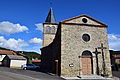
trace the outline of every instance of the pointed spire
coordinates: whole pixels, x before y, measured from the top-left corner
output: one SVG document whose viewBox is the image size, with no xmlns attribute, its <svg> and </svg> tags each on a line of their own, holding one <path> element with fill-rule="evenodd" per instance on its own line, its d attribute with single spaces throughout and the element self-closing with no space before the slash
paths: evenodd
<svg viewBox="0 0 120 80">
<path fill-rule="evenodd" d="M 46 19 L 45 23 L 56 23 L 55 19 L 52 8 L 50 8 L 50 10 Z"/>
</svg>

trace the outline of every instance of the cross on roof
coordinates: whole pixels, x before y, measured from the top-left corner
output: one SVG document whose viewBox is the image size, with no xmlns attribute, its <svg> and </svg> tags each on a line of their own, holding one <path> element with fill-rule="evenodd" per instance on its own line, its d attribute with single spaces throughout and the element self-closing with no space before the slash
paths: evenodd
<svg viewBox="0 0 120 80">
<path fill-rule="evenodd" d="M 52 1 L 53 0 L 50 0 L 50 7 L 52 7 L 52 3 L 53 5 Z"/>
</svg>

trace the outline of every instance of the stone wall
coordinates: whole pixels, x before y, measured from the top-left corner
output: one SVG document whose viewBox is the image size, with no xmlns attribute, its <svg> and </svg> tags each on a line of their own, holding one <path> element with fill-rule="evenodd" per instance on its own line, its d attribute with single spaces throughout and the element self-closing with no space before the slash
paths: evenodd
<svg viewBox="0 0 120 80">
<path fill-rule="evenodd" d="M 52 24 L 44 23 L 43 34 L 43 47 L 47 46 L 52 43 L 54 38 L 55 38 L 55 35 L 57 30 L 58 24 Z"/>
<path fill-rule="evenodd" d="M 95 54 L 93 53 L 95 50 L 96 47 L 97 49 L 100 45 L 100 43 L 103 43 L 105 48 L 106 46 L 107 48 L 108 49 L 104 50 L 105 56 L 106 69 L 109 75 L 110 76 L 111 76 L 111 72 L 110 59 L 108 44 L 106 29 L 105 27 L 100 27 L 88 26 L 78 25 L 62 24 L 61 27 L 61 76 L 77 76 L 82 75 L 82 72 L 80 71 L 82 68 L 81 63 L 82 65 L 81 58 L 78 57 L 81 56 L 82 52 L 86 50 L 88 50 L 92 53 L 93 59 L 93 74 L 96 74 L 96 61 Z M 89 34 L 90 36 L 90 41 L 86 42 L 82 39 L 82 35 L 85 34 Z M 99 65 L 101 71 L 102 69 L 102 57 L 100 53 L 99 55 Z M 75 65 L 72 67 L 70 67 L 70 63 L 71 64 Z M 101 52 L 101 50 L 98 51 Z"/>
<path fill-rule="evenodd" d="M 43 67 L 45 70 L 46 68 L 50 70 L 47 72 L 51 72 L 57 74 L 61 76 L 68 77 L 72 77 L 79 76 L 83 75 L 82 70 L 82 55 L 83 51 L 87 50 L 91 52 L 92 54 L 92 58 L 93 62 L 92 63 L 93 67 L 92 71 L 93 70 L 92 74 L 96 74 L 96 58 L 94 53 L 93 53 L 95 50 L 95 48 L 101 47 L 101 43 L 103 43 L 103 46 L 107 48 L 107 49 L 104 50 L 105 57 L 106 71 L 106 75 L 107 73 L 110 78 L 112 76 L 111 71 L 110 57 L 108 43 L 106 27 L 104 24 L 100 23 L 97 21 L 93 19 L 90 19 L 86 17 L 82 17 L 78 18 L 72 19 L 70 21 L 63 23 L 61 22 L 58 27 L 57 32 L 56 34 L 49 34 L 45 32 L 44 33 L 44 39 L 43 43 L 44 47 L 41 49 L 42 55 L 41 54 Z M 99 54 L 98 57 L 99 70 L 100 74 L 103 74 L 103 70 L 102 65 L 103 61 L 102 60 L 102 54 Z M 88 34 L 90 37 L 90 41 L 86 42 L 82 39 L 83 34 Z M 85 18 L 89 21 L 87 23 L 83 23 L 82 20 L 84 18 Z M 44 24 L 44 31 L 46 31 L 45 28 L 49 24 Z M 99 48 L 98 51 L 99 52 L 101 53 L 101 51 Z M 89 25 L 86 25 L 87 24 Z"/>
<path fill-rule="evenodd" d="M 60 67 L 61 62 L 60 64 L 61 60 L 60 61 L 61 57 L 60 55 L 62 54 L 60 54 L 61 50 L 61 35 L 60 37 L 61 33 L 60 35 L 61 31 L 60 33 L 60 27 L 57 28 L 59 28 L 56 34 L 54 40 L 53 38 L 53 42 L 51 42 L 48 46 L 41 48 L 41 69 L 43 72 L 47 72 L 59 75 L 60 77 L 60 73 L 61 71 L 60 69 L 61 65 Z M 49 38 L 49 35 L 48 36 Z"/>
<path fill-rule="evenodd" d="M 47 46 L 52 43 L 55 36 L 55 34 L 44 34 L 43 45 L 44 47 Z"/>
</svg>

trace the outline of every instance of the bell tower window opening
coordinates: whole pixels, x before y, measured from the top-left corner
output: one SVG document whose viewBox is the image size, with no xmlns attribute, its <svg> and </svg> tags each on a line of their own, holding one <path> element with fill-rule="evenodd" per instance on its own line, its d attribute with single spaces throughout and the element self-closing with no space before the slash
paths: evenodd
<svg viewBox="0 0 120 80">
<path fill-rule="evenodd" d="M 51 33 L 55 34 L 54 33 L 56 32 L 55 29 L 56 31 L 55 26 L 50 27 L 53 29 L 51 29 Z"/>
<path fill-rule="evenodd" d="M 46 33 L 51 33 L 51 27 L 50 26 L 46 26 L 45 34 Z"/>
</svg>

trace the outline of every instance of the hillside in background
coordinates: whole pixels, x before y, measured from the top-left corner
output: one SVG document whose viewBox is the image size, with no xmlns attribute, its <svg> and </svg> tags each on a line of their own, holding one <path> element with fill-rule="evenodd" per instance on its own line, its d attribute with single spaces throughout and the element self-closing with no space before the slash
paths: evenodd
<svg viewBox="0 0 120 80">
<path fill-rule="evenodd" d="M 0 47 L 0 50 L 11 50 L 9 49 L 8 49 Z"/>
<path fill-rule="evenodd" d="M 20 51 L 16 51 L 12 50 L 10 51 L 16 52 L 19 56 L 20 54 L 26 56 L 31 60 L 34 59 L 38 58 L 36 59 L 40 59 L 40 54 L 36 52 L 32 52 Z M 9 50 L 11 49 L 8 49 L 0 47 L 0 50 Z"/>
<path fill-rule="evenodd" d="M 40 59 L 40 54 L 35 52 L 31 52 L 21 51 L 14 51 L 18 54 L 23 54 L 29 58 L 30 60 L 35 59 Z"/>
</svg>

